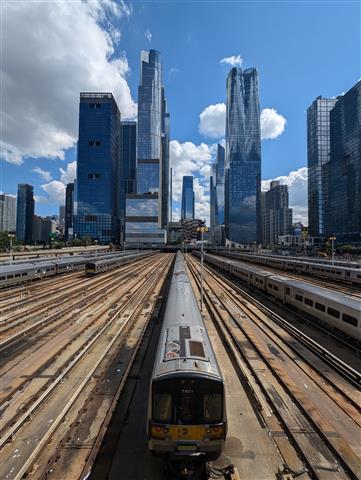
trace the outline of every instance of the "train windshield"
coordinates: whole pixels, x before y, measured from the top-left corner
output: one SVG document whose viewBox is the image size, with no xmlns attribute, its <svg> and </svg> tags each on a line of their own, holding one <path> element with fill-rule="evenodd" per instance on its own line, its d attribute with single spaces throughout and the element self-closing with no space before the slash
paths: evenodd
<svg viewBox="0 0 361 480">
<path fill-rule="evenodd" d="M 153 421 L 161 423 L 168 423 L 185 425 L 211 423 L 218 423 L 222 421 L 223 417 L 223 385 L 220 381 L 202 380 L 190 378 L 184 379 L 175 379 L 164 381 L 153 382 Z"/>
</svg>

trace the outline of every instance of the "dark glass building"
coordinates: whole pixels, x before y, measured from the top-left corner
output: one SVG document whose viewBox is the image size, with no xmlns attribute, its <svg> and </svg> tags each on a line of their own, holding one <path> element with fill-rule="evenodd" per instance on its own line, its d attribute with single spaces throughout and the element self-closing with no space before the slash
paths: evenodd
<svg viewBox="0 0 361 480">
<path fill-rule="evenodd" d="M 330 160 L 330 112 L 336 103 L 337 99 L 326 99 L 319 96 L 314 101 L 307 111 L 307 141 L 308 163 L 308 209 L 309 235 L 313 237 L 322 237 L 325 233 L 324 219 L 325 201 L 325 179 L 322 173 L 324 164 Z"/>
<path fill-rule="evenodd" d="M 330 112 L 330 160 L 325 164 L 324 171 L 326 179 L 325 218 L 325 231 L 327 235 L 335 235 L 338 242 L 361 242 L 361 80 L 345 94 L 337 99 L 335 106 Z"/>
<path fill-rule="evenodd" d="M 224 212 L 225 196 L 224 183 L 225 175 L 224 177 L 225 167 L 225 149 L 218 143 L 217 150 L 216 177 L 216 222 L 218 226 L 224 224 Z"/>
<path fill-rule="evenodd" d="M 73 220 L 74 236 L 88 236 L 102 243 L 119 243 L 120 227 L 120 187 L 120 167 L 121 125 L 119 109 L 111 93 L 80 93 L 79 132 L 77 170 L 77 209 Z"/>
<path fill-rule="evenodd" d="M 167 111 L 167 102 L 164 95 L 164 88 L 162 88 L 162 123 L 161 164 L 161 186 L 160 190 L 161 206 L 161 227 L 165 228 L 169 221 L 169 213 L 170 167 L 169 151 L 170 133 L 170 115 Z"/>
<path fill-rule="evenodd" d="M 125 232 L 126 199 L 126 194 L 136 193 L 136 150 L 137 128 L 136 122 L 132 121 L 121 121 L 121 151 L 120 174 L 120 208 L 121 228 L 121 232 Z"/>
<path fill-rule="evenodd" d="M 66 240 L 73 236 L 73 226 L 74 204 L 74 183 L 70 183 L 66 185 L 65 204 L 65 223 L 64 236 Z"/>
<path fill-rule="evenodd" d="M 25 243 L 31 243 L 32 241 L 33 218 L 34 214 L 34 205 L 33 186 L 28 184 L 18 184 L 17 201 L 16 226 L 16 239 Z"/>
<path fill-rule="evenodd" d="M 216 214 L 217 207 L 216 200 L 217 202 L 216 181 L 216 164 L 213 164 L 212 166 L 210 178 L 210 226 L 212 234 L 213 236 L 214 229 L 217 225 Z"/>
<path fill-rule="evenodd" d="M 256 68 L 251 68 L 244 70 L 237 68 L 232 68 L 227 79 L 226 134 L 225 179 L 225 234 L 227 242 L 239 244 L 249 244 L 260 240 L 261 224 L 260 206 L 261 188 L 261 146 L 260 123 L 260 113 L 258 91 L 258 74 Z"/>
<path fill-rule="evenodd" d="M 181 213 L 181 220 L 193 220 L 195 217 L 195 197 L 193 187 L 193 176 L 183 176 L 182 194 Z"/>
</svg>

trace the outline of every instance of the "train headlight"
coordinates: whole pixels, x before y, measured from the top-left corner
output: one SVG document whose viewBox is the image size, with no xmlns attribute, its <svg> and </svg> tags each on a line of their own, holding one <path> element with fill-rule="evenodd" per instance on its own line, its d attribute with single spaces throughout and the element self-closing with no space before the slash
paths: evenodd
<svg viewBox="0 0 361 480">
<path fill-rule="evenodd" d="M 167 426 L 163 425 L 152 425 L 150 429 L 150 437 L 160 439 L 165 439 L 168 433 L 169 433 L 169 429 Z"/>
<path fill-rule="evenodd" d="M 216 425 L 214 426 L 210 426 L 205 429 L 205 431 L 210 440 L 215 439 L 220 439 L 224 438 L 225 434 L 225 430 L 224 425 Z"/>
</svg>

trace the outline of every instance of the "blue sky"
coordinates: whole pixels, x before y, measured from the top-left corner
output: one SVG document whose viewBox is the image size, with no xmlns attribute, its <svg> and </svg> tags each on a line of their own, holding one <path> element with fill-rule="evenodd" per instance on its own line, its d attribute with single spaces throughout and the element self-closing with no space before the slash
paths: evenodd
<svg viewBox="0 0 361 480">
<path fill-rule="evenodd" d="M 243 67 L 256 66 L 259 72 L 261 110 L 265 109 L 262 148 L 262 179 L 267 180 L 278 177 L 289 186 L 296 219 L 307 220 L 307 190 L 306 109 L 318 95 L 329 97 L 338 95 L 352 87 L 360 79 L 360 2 L 201 2 L 115 2 L 107 0 L 103 2 L 48 3 L 18 2 L 14 4 L 5 2 L 2 19 L 2 109 L 2 153 L 0 190 L 15 194 L 17 182 L 33 183 L 37 200 L 36 211 L 40 214 L 57 213 L 66 182 L 74 177 L 76 155 L 74 145 L 77 135 L 78 96 L 80 91 L 113 91 L 124 117 L 134 116 L 136 109 L 140 49 L 156 48 L 162 52 L 163 78 L 171 119 L 171 156 L 175 171 L 174 188 L 175 216 L 179 208 L 180 179 L 183 174 L 194 174 L 196 178 L 197 215 L 207 217 L 209 208 L 208 175 L 216 144 L 223 136 L 225 89 L 226 76 L 232 64 L 219 61 L 239 56 Z M 199 126 L 202 111 L 203 125 Z"/>
</svg>

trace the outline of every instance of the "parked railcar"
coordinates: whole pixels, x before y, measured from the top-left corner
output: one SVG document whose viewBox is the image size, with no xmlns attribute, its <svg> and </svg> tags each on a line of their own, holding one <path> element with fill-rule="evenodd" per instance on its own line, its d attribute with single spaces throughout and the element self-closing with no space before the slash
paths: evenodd
<svg viewBox="0 0 361 480">
<path fill-rule="evenodd" d="M 125 255 L 116 256 L 112 258 L 104 259 L 99 259 L 91 261 L 86 263 L 85 270 L 87 276 L 92 276 L 100 274 L 111 270 L 120 266 L 122 266 L 141 259 L 146 258 L 159 253 L 159 251 L 144 251 L 144 252 Z"/>
<path fill-rule="evenodd" d="M 170 455 L 171 459 L 183 454 L 189 456 L 203 455 L 208 459 L 215 459 L 221 454 L 226 436 L 227 428 L 225 401 L 224 382 L 195 298 L 191 284 L 186 271 L 183 257 L 178 251 L 167 303 L 155 362 L 150 385 L 147 432 L 149 449 L 153 452 Z"/>
</svg>

